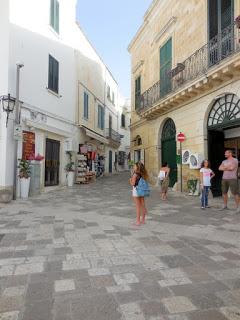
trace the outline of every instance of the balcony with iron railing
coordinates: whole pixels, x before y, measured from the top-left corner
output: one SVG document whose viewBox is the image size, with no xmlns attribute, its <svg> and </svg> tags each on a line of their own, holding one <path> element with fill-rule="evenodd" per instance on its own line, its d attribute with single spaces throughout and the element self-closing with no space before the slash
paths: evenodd
<svg viewBox="0 0 240 320">
<path fill-rule="evenodd" d="M 109 140 L 110 144 L 114 146 L 115 147 L 119 146 L 121 142 L 121 136 L 118 132 L 111 128 L 106 128 L 105 131 L 105 137 Z"/>
<path fill-rule="evenodd" d="M 176 68 L 168 71 L 161 80 L 156 83 L 141 95 L 135 98 L 136 111 L 139 115 L 152 117 L 151 112 L 154 111 L 155 115 L 162 112 L 156 107 L 164 102 L 164 107 L 162 110 L 166 111 L 167 101 L 168 97 L 171 101 L 171 104 L 174 105 L 174 101 L 171 98 L 175 95 L 181 101 L 183 101 L 183 97 L 191 98 L 193 94 L 197 94 L 197 89 L 205 85 L 210 85 L 210 79 L 205 79 L 203 83 L 195 86 L 194 90 L 189 90 L 180 96 L 179 98 L 178 93 L 187 88 L 196 80 L 201 79 L 204 75 L 207 76 L 216 66 L 216 69 L 226 62 L 228 57 L 239 55 L 240 51 L 240 29 L 234 24 L 228 27 L 202 47 L 195 52 L 183 62 L 177 64 Z M 218 76 L 215 75 L 215 81 Z M 216 80 L 221 81 L 221 78 Z M 151 111 L 151 110 L 154 106 L 154 110 Z"/>
</svg>

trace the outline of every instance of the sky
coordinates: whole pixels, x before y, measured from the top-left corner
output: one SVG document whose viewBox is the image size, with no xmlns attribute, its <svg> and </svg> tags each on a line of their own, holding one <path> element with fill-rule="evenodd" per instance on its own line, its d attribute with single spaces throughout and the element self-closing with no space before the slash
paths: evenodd
<svg viewBox="0 0 240 320">
<path fill-rule="evenodd" d="M 84 32 L 90 41 L 112 73 L 119 85 L 120 91 L 125 98 L 130 98 L 131 90 L 131 73 L 130 56 L 127 50 L 129 44 L 143 21 L 143 16 L 153 0 L 78 0 L 77 14 L 77 18 Z"/>
</svg>

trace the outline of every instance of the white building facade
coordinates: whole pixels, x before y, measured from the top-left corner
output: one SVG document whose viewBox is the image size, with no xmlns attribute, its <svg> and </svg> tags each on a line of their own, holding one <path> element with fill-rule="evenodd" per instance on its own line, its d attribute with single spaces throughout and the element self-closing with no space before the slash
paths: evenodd
<svg viewBox="0 0 240 320">
<path fill-rule="evenodd" d="M 29 156 L 32 148 L 33 157 L 39 154 L 45 158 L 40 164 L 40 189 L 58 186 L 66 184 L 66 177 L 65 166 L 68 160 L 66 153 L 67 149 L 76 153 L 80 150 L 78 145 L 86 142 L 92 130 L 92 135 L 100 136 L 99 147 L 104 153 L 105 161 L 109 163 L 110 147 L 106 124 L 108 115 L 112 113 L 112 128 L 118 130 L 117 112 L 115 108 L 118 103 L 118 85 L 104 64 L 86 38 L 76 22 L 76 0 L 46 0 L 42 1 L 22 0 L 2 0 L 0 6 L 0 35 L 4 44 L 1 48 L 0 57 L 1 76 L 0 81 L 0 96 L 9 94 L 16 98 L 16 72 L 18 63 L 24 64 L 20 71 L 19 96 L 21 103 L 21 123 L 24 139 L 18 140 L 18 158 Z M 7 189 L 12 190 L 14 178 L 14 113 L 11 114 L 6 128 L 6 114 L 0 107 L 0 164 L 1 168 L 0 181 L 0 189 Z M 95 109 L 88 111 L 94 114 L 95 123 L 92 128 L 81 113 L 84 109 L 84 92 L 92 99 Z M 107 100 L 107 84 L 111 86 L 115 103 Z M 100 120 L 98 112 L 102 106 L 104 120 Z M 105 167 L 111 169 L 110 163 Z"/>
</svg>

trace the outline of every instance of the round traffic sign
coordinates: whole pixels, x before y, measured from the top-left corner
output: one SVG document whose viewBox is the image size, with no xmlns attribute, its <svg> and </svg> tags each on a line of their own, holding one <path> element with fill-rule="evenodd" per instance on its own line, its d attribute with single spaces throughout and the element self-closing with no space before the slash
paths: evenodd
<svg viewBox="0 0 240 320">
<path fill-rule="evenodd" d="M 185 141 L 185 136 L 181 131 L 177 136 L 177 138 L 178 142 L 182 142 Z"/>
</svg>

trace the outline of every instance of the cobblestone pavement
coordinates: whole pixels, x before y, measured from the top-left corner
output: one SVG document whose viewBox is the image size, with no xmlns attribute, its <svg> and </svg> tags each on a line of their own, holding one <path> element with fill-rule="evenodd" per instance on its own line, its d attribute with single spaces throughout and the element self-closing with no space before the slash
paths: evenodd
<svg viewBox="0 0 240 320">
<path fill-rule="evenodd" d="M 157 191 L 153 191 L 151 198 L 148 202 L 149 212 L 147 224 L 138 228 L 132 226 L 134 215 L 127 173 L 112 177 L 104 178 L 93 184 L 47 193 L 26 202 L 20 201 L 0 209 L 0 320 L 174 320 L 240 320 L 240 217 L 230 212 L 219 212 L 216 207 L 204 212 L 199 209 L 198 199 L 170 195 L 170 201 L 161 204 Z"/>
</svg>

